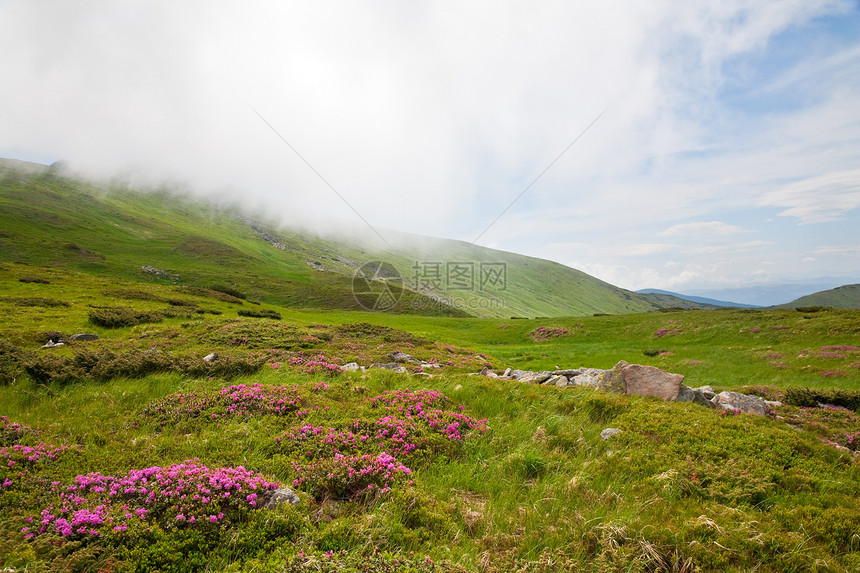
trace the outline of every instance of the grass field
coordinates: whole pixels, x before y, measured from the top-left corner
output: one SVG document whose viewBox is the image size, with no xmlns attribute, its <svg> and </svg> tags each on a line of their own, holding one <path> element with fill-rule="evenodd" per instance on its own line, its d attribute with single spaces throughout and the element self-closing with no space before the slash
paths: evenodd
<svg viewBox="0 0 860 573">
<path fill-rule="evenodd" d="M 773 417 L 759 417 L 582 389 L 558 389 L 468 375 L 486 366 L 537 369 L 585 366 L 608 368 L 621 359 L 685 374 L 687 385 L 743 390 L 782 400 L 788 388 L 841 389 L 847 397 L 860 388 L 860 311 L 714 310 L 524 320 L 432 317 L 337 310 L 297 310 L 270 304 L 254 304 L 221 291 L 143 282 L 56 267 L 7 263 L 0 268 L 0 457 L 0 566 L 13 571 L 850 571 L 860 568 L 860 483 L 854 438 L 860 435 L 855 411 L 842 407 L 778 406 Z M 366 366 L 400 350 L 440 367 L 410 368 L 412 374 L 340 372 L 349 360 Z M 298 505 L 259 509 L 276 483 L 291 487 L 301 496 Z M 48 340 L 83 332 L 99 334 L 99 340 L 41 349 Z M 624 431 L 604 442 L 599 433 L 608 426 Z M 240 311 L 280 315 L 281 319 L 240 316 Z M 214 351 L 221 356 L 211 365 L 201 359 Z"/>
</svg>

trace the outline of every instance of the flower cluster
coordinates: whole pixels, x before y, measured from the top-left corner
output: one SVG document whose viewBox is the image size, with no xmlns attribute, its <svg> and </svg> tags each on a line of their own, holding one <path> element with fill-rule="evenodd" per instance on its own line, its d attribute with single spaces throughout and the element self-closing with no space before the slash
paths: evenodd
<svg viewBox="0 0 860 573">
<path fill-rule="evenodd" d="M 678 329 L 673 329 L 659 328 L 653 335 L 658 338 L 670 335 L 680 334 L 682 331 Z"/>
<path fill-rule="evenodd" d="M 177 393 L 147 405 L 141 412 L 142 416 L 155 419 L 163 425 L 200 417 L 214 420 L 232 416 L 277 415 L 287 415 L 298 410 L 302 403 L 302 398 L 297 387 L 275 386 L 256 383 L 249 385 L 241 384 L 222 387 L 219 392 L 200 395 L 193 393 Z"/>
<path fill-rule="evenodd" d="M 294 461 L 293 468 L 298 477 L 293 481 L 293 486 L 310 489 L 318 499 L 333 498 L 350 498 L 362 495 L 373 495 L 386 493 L 396 481 L 405 481 L 413 471 L 399 462 L 392 456 L 386 453 L 375 455 L 353 455 L 347 456 L 336 454 L 330 458 L 323 458 L 305 465 Z"/>
<path fill-rule="evenodd" d="M 429 453 L 445 452 L 448 456 L 454 453 L 454 447 L 464 439 L 467 433 L 476 430 L 482 433 L 486 430 L 486 420 L 476 420 L 460 412 L 443 410 L 433 407 L 447 404 L 450 399 L 437 391 L 425 390 L 412 391 L 407 389 L 400 391 L 389 391 L 370 399 L 365 399 L 365 403 L 371 410 L 382 409 L 384 415 L 374 420 L 358 419 L 338 428 L 307 424 L 290 430 L 275 438 L 274 451 L 308 460 L 308 466 L 295 461 L 294 468 L 298 476 L 294 483 L 318 498 L 354 496 L 360 493 L 384 493 L 390 489 L 395 479 L 410 474 L 405 464 L 419 463 L 428 458 Z"/>
<path fill-rule="evenodd" d="M 541 326 L 533 330 L 529 333 L 529 337 L 533 339 L 534 341 L 539 342 L 568 335 L 570 331 L 564 328 L 550 328 Z"/>
<path fill-rule="evenodd" d="M 37 433 L 33 428 L 20 424 L 12 422 L 5 415 L 0 418 L 0 446 L 6 446 L 18 443 L 25 435 L 36 435 Z"/>
<path fill-rule="evenodd" d="M 70 448 L 66 446 L 56 446 L 40 443 L 35 446 L 31 446 L 16 444 L 10 446 L 0 447 L 0 490 L 10 488 L 16 484 L 20 486 L 22 481 L 30 471 L 38 465 L 56 459 L 58 455 Z"/>
<path fill-rule="evenodd" d="M 838 369 L 833 370 L 826 370 L 821 372 L 821 376 L 828 377 L 838 377 L 847 375 L 844 370 Z"/>
<path fill-rule="evenodd" d="M 136 470 L 117 476 L 94 473 L 76 476 L 73 484 L 64 488 L 55 482 L 53 488 L 59 500 L 43 509 L 37 525 L 23 527 L 22 531 L 26 538 L 48 532 L 68 537 L 77 536 L 98 536 L 110 531 L 123 532 L 133 523 L 155 521 L 163 527 L 186 527 L 195 525 L 216 524 L 225 520 L 234 520 L 261 504 L 262 498 L 280 485 L 276 482 L 271 482 L 241 466 L 210 469 L 193 459 L 166 467 L 152 467 Z"/>
</svg>

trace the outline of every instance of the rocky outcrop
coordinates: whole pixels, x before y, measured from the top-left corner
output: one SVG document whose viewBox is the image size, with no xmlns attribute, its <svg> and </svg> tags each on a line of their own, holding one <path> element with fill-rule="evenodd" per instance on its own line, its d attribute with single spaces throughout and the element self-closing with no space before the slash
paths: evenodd
<svg viewBox="0 0 860 573">
<path fill-rule="evenodd" d="M 532 371 L 507 368 L 501 376 L 486 368 L 475 374 L 500 379 L 508 379 L 520 382 L 555 386 L 559 388 L 578 387 L 589 387 L 630 396 L 654 397 L 666 401 L 686 402 L 709 408 L 723 408 L 766 416 L 777 403 L 769 403 L 758 397 L 732 392 L 723 392 L 717 395 L 709 385 L 693 389 L 683 384 L 684 375 L 668 372 L 652 366 L 630 364 L 622 360 L 609 370 L 592 368 L 558 369 L 551 371 Z"/>
</svg>

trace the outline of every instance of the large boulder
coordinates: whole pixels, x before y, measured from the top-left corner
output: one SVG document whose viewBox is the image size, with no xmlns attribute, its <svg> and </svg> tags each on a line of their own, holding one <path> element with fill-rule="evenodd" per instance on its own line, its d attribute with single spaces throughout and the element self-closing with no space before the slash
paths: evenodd
<svg viewBox="0 0 860 573">
<path fill-rule="evenodd" d="M 718 394 L 714 400 L 717 405 L 725 409 L 739 410 L 746 413 L 750 413 L 763 416 L 768 414 L 771 409 L 762 398 L 755 396 L 735 392 L 725 391 Z"/>
<path fill-rule="evenodd" d="M 666 372 L 656 367 L 639 365 L 625 365 L 621 370 L 627 396 L 638 396 L 655 397 L 667 401 L 675 400 L 678 395 L 681 384 L 684 379 L 684 375 Z"/>
<path fill-rule="evenodd" d="M 610 370 L 604 371 L 599 377 L 597 387 L 601 390 L 618 393 L 626 393 L 626 386 L 623 374 L 623 369 L 629 366 L 628 362 L 621 360 Z"/>
</svg>

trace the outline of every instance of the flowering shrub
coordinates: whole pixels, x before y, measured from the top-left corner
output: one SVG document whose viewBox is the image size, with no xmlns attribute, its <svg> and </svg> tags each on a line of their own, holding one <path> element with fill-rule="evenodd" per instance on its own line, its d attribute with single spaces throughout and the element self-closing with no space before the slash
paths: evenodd
<svg viewBox="0 0 860 573">
<path fill-rule="evenodd" d="M 58 455 L 70 448 L 66 446 L 54 446 L 41 443 L 35 446 L 30 446 L 15 444 L 10 446 L 0 447 L 0 491 L 9 488 L 22 485 L 23 479 L 37 466 L 56 459 Z"/>
<path fill-rule="evenodd" d="M 44 508 L 38 517 L 33 515 L 21 531 L 29 538 L 48 532 L 68 537 L 99 536 L 108 532 L 123 532 L 136 522 L 157 522 L 162 528 L 219 527 L 220 522 L 240 520 L 243 515 L 264 503 L 268 493 L 280 486 L 277 482 L 271 482 L 240 466 L 211 469 L 198 463 L 197 459 L 165 467 L 152 467 L 131 471 L 118 476 L 104 475 L 97 473 L 76 476 L 72 485 L 63 488 L 56 482 L 51 486 L 58 500 Z"/>
<path fill-rule="evenodd" d="M 826 370 L 821 372 L 821 376 L 828 377 L 836 377 L 845 376 L 846 374 L 843 370 L 839 369 L 835 369 L 837 370 Z"/>
<path fill-rule="evenodd" d="M 678 329 L 671 329 L 671 330 L 664 328 L 659 328 L 654 334 L 655 337 L 660 338 L 665 336 L 672 335 L 680 334 L 682 331 Z"/>
<path fill-rule="evenodd" d="M 200 417 L 214 420 L 230 416 L 285 415 L 298 411 L 303 399 L 297 387 L 274 386 L 255 383 L 251 385 L 241 384 L 222 387 L 218 392 L 198 395 L 194 393 L 176 393 L 148 405 L 140 412 L 143 417 L 153 419 L 163 425 Z"/>
<path fill-rule="evenodd" d="M 2 416 L 0 419 L 0 446 L 7 446 L 18 443 L 22 437 L 29 435 L 35 435 L 38 433 L 30 427 L 16 423 L 10 422 L 6 416 Z"/>
<path fill-rule="evenodd" d="M 555 338 L 561 337 L 570 334 L 570 330 L 563 328 L 551 328 L 540 326 L 529 333 L 529 337 L 535 341 L 540 342 Z"/>
<path fill-rule="evenodd" d="M 330 458 L 323 458 L 305 465 L 298 462 L 293 462 L 293 468 L 298 477 L 293 481 L 293 485 L 309 491 L 318 499 L 338 499 L 381 494 L 388 492 L 395 481 L 405 481 L 413 471 L 399 462 L 392 456 L 386 453 L 375 455 L 357 455 L 347 456 L 336 454 Z"/>
</svg>

